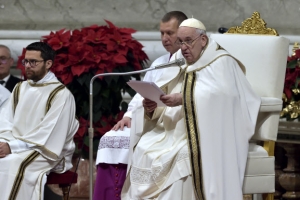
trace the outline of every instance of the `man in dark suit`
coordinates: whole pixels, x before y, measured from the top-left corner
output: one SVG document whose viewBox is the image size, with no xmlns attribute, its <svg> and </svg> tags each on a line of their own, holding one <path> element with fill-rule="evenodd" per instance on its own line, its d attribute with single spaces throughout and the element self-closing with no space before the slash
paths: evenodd
<svg viewBox="0 0 300 200">
<path fill-rule="evenodd" d="M 10 73 L 10 69 L 14 62 L 13 58 L 11 56 L 11 52 L 9 48 L 7 46 L 3 45 L 0 44 L 0 84 L 7 88 L 11 93 L 13 89 L 16 84 L 22 80 L 12 75 Z"/>
</svg>

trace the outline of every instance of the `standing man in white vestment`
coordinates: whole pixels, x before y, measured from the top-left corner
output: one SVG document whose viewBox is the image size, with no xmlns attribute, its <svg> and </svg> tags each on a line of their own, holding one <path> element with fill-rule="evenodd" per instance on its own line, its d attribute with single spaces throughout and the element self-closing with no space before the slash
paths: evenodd
<svg viewBox="0 0 300 200">
<path fill-rule="evenodd" d="M 206 36 L 205 27 L 199 20 L 192 18 L 182 22 L 178 30 L 176 43 L 181 49 L 172 56 L 171 60 L 183 56 L 187 63 L 176 70 L 170 68 L 169 73 L 162 76 L 157 82 L 158 86 L 166 88 L 166 95 L 161 96 L 161 100 L 168 106 L 158 108 L 155 102 L 145 99 L 142 104 L 132 115 L 132 124 L 135 124 L 135 133 L 130 136 L 142 136 L 131 145 L 135 147 L 128 168 L 128 174 L 122 190 L 122 200 L 150 199 L 163 200 L 171 199 L 176 200 L 243 200 L 242 187 L 248 150 L 248 142 L 253 134 L 260 105 L 260 99 L 252 90 L 244 74 L 245 69 L 243 65 L 231 56 L 214 41 Z M 140 116 L 146 116 L 143 120 Z"/>
<path fill-rule="evenodd" d="M 39 200 L 43 199 L 43 189 L 46 178 L 46 174 L 51 170 L 61 173 L 72 167 L 71 158 L 75 148 L 73 137 L 78 128 L 78 122 L 75 118 L 75 103 L 73 95 L 70 92 L 55 76 L 50 70 L 55 58 L 55 52 L 48 44 L 41 42 L 35 42 L 26 47 L 25 59 L 21 62 L 24 66 L 28 80 L 18 83 L 13 90 L 11 97 L 2 109 L 0 115 L 0 189 L 1 191 L 0 200 Z"/>
<path fill-rule="evenodd" d="M 132 112 L 135 108 L 138 102 L 140 102 L 144 99 L 138 94 L 136 94 L 128 105 L 128 109 L 123 118 L 108 132 L 101 138 L 97 155 L 96 165 L 97 163 L 97 175 L 94 193 L 94 200 L 110 199 L 115 198 L 119 198 L 122 186 L 125 179 L 127 165 L 128 161 L 129 145 Z M 164 15 L 160 23 L 161 42 L 168 53 L 156 59 L 151 66 L 152 67 L 169 62 L 171 55 L 175 53 L 179 48 L 175 43 L 177 39 L 177 31 L 180 23 L 188 17 L 180 11 L 171 11 Z M 161 69 L 147 72 L 143 80 L 151 82 L 155 82 L 165 73 L 170 69 Z"/>
</svg>

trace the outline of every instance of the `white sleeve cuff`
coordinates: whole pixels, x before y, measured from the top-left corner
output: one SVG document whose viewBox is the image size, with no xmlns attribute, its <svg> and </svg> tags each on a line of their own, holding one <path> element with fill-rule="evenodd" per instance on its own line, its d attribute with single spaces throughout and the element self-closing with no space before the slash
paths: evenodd
<svg viewBox="0 0 300 200">
<path fill-rule="evenodd" d="M 132 111 L 127 111 L 123 116 L 123 118 L 126 117 L 132 118 Z"/>
<path fill-rule="evenodd" d="M 27 143 L 20 140 L 15 140 L 7 142 L 10 147 L 11 153 L 18 153 L 29 149 L 29 145 Z"/>
</svg>

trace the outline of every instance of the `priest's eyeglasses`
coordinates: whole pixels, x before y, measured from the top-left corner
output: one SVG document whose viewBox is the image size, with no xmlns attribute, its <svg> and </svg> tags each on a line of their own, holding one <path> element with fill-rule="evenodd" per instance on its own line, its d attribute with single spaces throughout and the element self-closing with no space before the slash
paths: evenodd
<svg viewBox="0 0 300 200">
<path fill-rule="evenodd" d="M 31 59 L 27 60 L 29 59 L 23 59 L 22 61 L 22 65 L 25 66 L 29 63 L 30 66 L 32 67 L 36 67 L 37 66 L 39 62 L 44 62 L 44 60 L 39 60 Z"/>
<path fill-rule="evenodd" d="M 193 47 L 194 42 L 199 38 L 201 38 L 199 37 L 203 34 L 200 34 L 199 36 L 192 40 L 180 41 L 178 38 L 175 43 L 175 44 L 180 47 L 184 44 L 189 47 Z"/>
</svg>

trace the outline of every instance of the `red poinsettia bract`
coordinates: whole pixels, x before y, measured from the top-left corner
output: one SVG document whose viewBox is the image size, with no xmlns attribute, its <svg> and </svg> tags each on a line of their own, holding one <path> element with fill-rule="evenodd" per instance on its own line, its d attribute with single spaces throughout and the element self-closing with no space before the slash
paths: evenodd
<svg viewBox="0 0 300 200">
<path fill-rule="evenodd" d="M 287 61 L 288 61 L 287 67 L 286 70 L 285 80 L 284 89 L 284 93 L 289 101 L 292 100 L 294 100 L 293 95 L 293 89 L 299 89 L 300 79 L 300 64 L 299 66 L 300 60 L 300 49 L 296 50 L 293 56 L 288 57 Z"/>
<path fill-rule="evenodd" d="M 135 70 L 142 70 L 141 62 L 146 61 L 148 58 L 144 51 L 142 50 L 143 46 L 137 41 L 132 38 L 132 33 L 137 32 L 133 29 L 127 28 L 119 28 L 109 21 L 105 20 L 108 26 L 102 26 L 94 25 L 73 31 L 62 29 L 56 32 L 52 32 L 48 35 L 43 37 L 42 41 L 48 43 L 57 53 L 56 59 L 51 69 L 62 82 L 67 85 L 76 77 L 78 77 L 84 73 L 94 69 L 96 73 L 111 72 L 117 67 L 124 66 L 129 63 L 132 64 Z M 129 52 L 133 55 L 129 57 L 134 60 L 128 60 L 127 56 Z M 23 69 L 20 61 L 17 68 Z M 24 50 L 23 52 L 21 57 L 24 57 Z"/>
</svg>

